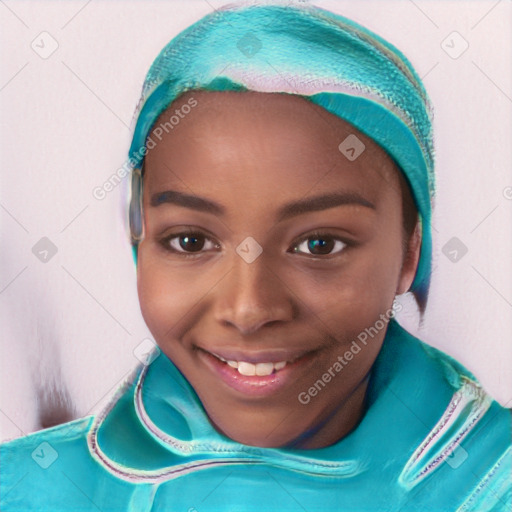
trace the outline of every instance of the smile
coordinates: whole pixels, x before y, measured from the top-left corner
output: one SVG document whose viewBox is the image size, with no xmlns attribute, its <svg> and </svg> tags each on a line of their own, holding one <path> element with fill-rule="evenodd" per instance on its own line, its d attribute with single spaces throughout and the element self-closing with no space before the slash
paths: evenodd
<svg viewBox="0 0 512 512">
<path fill-rule="evenodd" d="M 289 361 L 280 361 L 275 363 L 271 362 L 262 362 L 254 364 L 249 362 L 243 361 L 228 360 L 216 354 L 211 353 L 216 357 L 223 362 L 228 364 L 229 366 L 238 370 L 241 375 L 250 376 L 264 376 L 269 375 L 284 368 Z"/>
<path fill-rule="evenodd" d="M 223 351 L 222 356 L 219 350 L 212 352 L 197 346 L 199 357 L 207 367 L 229 387 L 247 396 L 260 397 L 268 396 L 293 383 L 314 361 L 319 349 L 301 352 L 288 350 L 260 352 L 250 354 L 237 351 Z"/>
</svg>

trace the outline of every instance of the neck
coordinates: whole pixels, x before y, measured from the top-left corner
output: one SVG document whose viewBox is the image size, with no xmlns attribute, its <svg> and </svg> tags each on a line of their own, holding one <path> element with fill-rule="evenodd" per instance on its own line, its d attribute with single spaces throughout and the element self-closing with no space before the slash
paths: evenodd
<svg viewBox="0 0 512 512">
<path fill-rule="evenodd" d="M 342 439 L 350 433 L 358 424 L 364 416 L 365 408 L 365 399 L 370 375 L 369 371 L 362 380 L 330 415 L 325 418 L 320 418 L 312 427 L 295 439 L 286 445 L 286 448 L 301 449 L 317 449 L 326 447 L 334 444 Z"/>
</svg>

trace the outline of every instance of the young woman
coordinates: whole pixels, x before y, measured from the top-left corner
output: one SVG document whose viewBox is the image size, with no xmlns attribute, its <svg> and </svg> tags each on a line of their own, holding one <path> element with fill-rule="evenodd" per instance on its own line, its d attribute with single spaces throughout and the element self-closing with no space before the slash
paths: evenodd
<svg viewBox="0 0 512 512">
<path fill-rule="evenodd" d="M 428 296 L 431 266 L 430 218 L 434 186 L 431 114 L 428 97 L 413 67 L 395 47 L 350 20 L 311 6 L 232 5 L 207 16 L 174 38 L 157 57 L 145 80 L 129 157 L 132 174 L 130 220 L 141 312 L 159 347 L 136 369 L 103 412 L 2 444 L 2 510 L 198 510 L 485 511 L 509 511 L 512 501 L 511 413 L 485 393 L 475 377 L 455 360 L 410 335 L 395 321 L 395 297 L 411 290 L 423 312 Z"/>
</svg>

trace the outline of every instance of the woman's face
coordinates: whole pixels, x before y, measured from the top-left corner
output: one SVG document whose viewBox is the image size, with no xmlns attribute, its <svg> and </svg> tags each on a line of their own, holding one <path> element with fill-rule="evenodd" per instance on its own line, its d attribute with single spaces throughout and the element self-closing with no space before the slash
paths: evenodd
<svg viewBox="0 0 512 512">
<path fill-rule="evenodd" d="M 138 249 L 138 290 L 143 317 L 161 350 L 171 359 L 195 389 L 213 425 L 224 435 L 245 444 L 266 447 L 288 446 L 315 448 L 331 445 L 353 429 L 360 419 L 370 370 L 384 339 L 383 317 L 389 318 L 394 295 L 405 292 L 413 281 L 417 258 L 404 258 L 400 177 L 392 161 L 380 147 L 347 123 L 303 98 L 283 94 L 193 91 L 181 97 L 158 120 L 150 137 L 154 143 L 146 155 L 143 198 L 145 237 Z M 369 337 L 367 328 L 379 326 Z M 172 114 L 176 117 L 162 129 Z"/>
</svg>

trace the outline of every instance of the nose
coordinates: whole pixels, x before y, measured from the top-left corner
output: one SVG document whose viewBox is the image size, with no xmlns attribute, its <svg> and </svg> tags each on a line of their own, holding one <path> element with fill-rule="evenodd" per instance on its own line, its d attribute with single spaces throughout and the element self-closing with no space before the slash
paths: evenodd
<svg viewBox="0 0 512 512">
<path fill-rule="evenodd" d="M 265 325 L 273 323 L 290 321 L 293 317 L 294 311 L 292 295 L 283 280 L 266 265 L 263 255 L 249 264 L 241 258 L 235 261 L 232 269 L 221 282 L 216 299 L 215 314 L 216 320 L 224 325 L 230 325 L 236 328 L 243 334 L 252 334 Z"/>
</svg>

